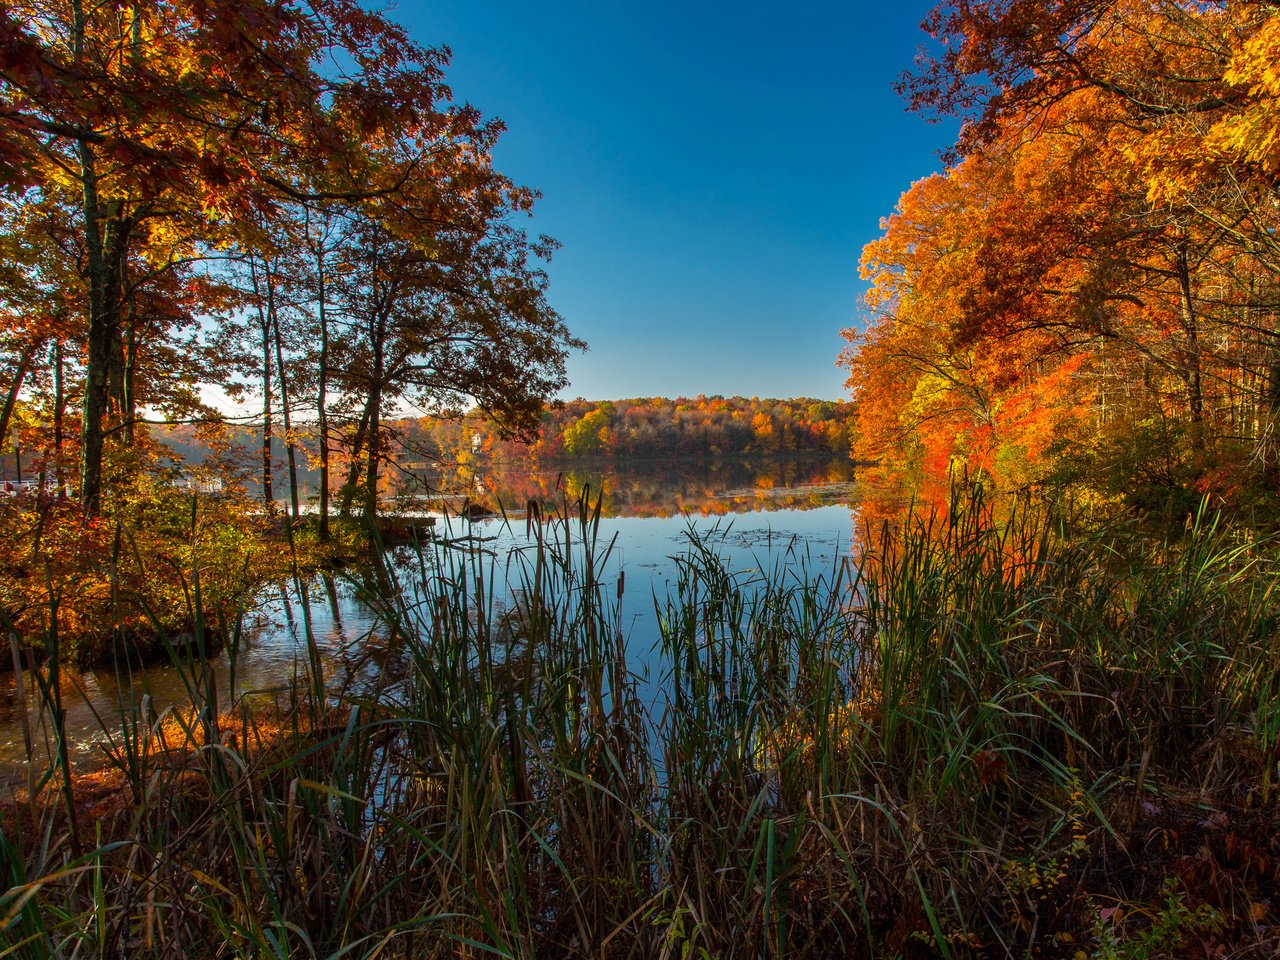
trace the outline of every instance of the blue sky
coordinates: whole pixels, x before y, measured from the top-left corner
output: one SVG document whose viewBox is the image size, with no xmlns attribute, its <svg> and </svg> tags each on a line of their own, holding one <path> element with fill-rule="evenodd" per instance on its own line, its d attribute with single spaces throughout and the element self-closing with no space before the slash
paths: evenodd
<svg viewBox="0 0 1280 960">
<path fill-rule="evenodd" d="M 911 182 L 940 167 L 937 151 L 952 141 L 954 125 L 932 125 L 907 112 L 891 86 L 926 38 L 917 26 L 931 5 L 911 0 L 890 4 L 789 3 L 613 3 L 434 0 L 429 4 L 405 3 L 391 11 L 421 43 L 451 46 L 454 61 L 447 75 L 456 97 L 503 119 L 509 128 L 495 154 L 499 169 L 544 194 L 528 227 L 563 244 L 549 268 L 551 302 L 591 349 L 570 359 L 567 397 L 608 398 L 653 395 L 844 396 L 839 330 L 856 321 L 862 284 L 856 275 L 859 252 Z"/>
</svg>

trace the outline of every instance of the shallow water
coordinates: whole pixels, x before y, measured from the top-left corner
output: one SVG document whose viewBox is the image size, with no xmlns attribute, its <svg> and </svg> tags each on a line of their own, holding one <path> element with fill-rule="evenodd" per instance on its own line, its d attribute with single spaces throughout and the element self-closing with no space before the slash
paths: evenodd
<svg viewBox="0 0 1280 960">
<path fill-rule="evenodd" d="M 600 518 L 596 553 L 612 546 L 599 575 L 611 592 L 622 579 L 621 623 L 642 699 L 654 701 L 660 693 L 654 651 L 659 637 L 655 603 L 665 597 L 677 574 L 674 558 L 687 550 L 690 530 L 705 538 L 734 573 L 804 568 L 811 574 L 830 572 L 849 551 L 854 532 L 853 484 L 826 469 L 807 472 L 790 465 L 782 478 L 757 470 L 765 482 L 745 487 L 743 470 L 709 472 L 702 480 L 669 485 L 666 504 L 655 498 L 662 478 L 612 477 L 606 474 L 578 476 L 574 484 L 603 490 L 613 515 Z M 330 688 L 355 688 L 380 681 L 399 667 L 399 657 L 384 644 L 378 614 L 362 600 L 358 571 L 344 577 L 316 577 L 300 591 L 291 583 L 265 595 L 247 625 L 233 664 L 229 650 L 210 661 L 220 706 L 244 695 L 283 698 L 306 668 L 308 620 Z M 114 667 L 67 672 L 62 693 L 73 766 L 84 768 L 97 765 L 118 741 L 121 728 L 146 712 L 153 716 L 190 702 L 186 684 L 198 681 L 193 667 L 155 666 L 136 668 L 122 662 Z M 25 782 L 28 731 L 36 756 L 46 756 L 51 739 L 47 715 L 31 706 L 39 701 L 29 679 L 25 684 L 25 709 L 13 674 L 0 675 L 0 781 Z M 480 544 L 494 559 L 493 569 L 501 576 L 510 552 L 530 545 L 523 519 L 451 520 L 447 533 Z M 645 490 L 643 497 L 625 497 L 619 490 L 625 485 Z"/>
</svg>

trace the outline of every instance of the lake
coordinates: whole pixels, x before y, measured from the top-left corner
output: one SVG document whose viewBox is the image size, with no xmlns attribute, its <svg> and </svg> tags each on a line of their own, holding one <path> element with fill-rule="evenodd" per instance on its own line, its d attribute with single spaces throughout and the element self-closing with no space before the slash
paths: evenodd
<svg viewBox="0 0 1280 960">
<path fill-rule="evenodd" d="M 466 548 L 483 550 L 500 579 L 511 551 L 529 546 L 523 510 L 531 499 L 551 504 L 584 495 L 600 502 L 597 551 L 610 550 L 600 572 L 607 584 L 623 583 L 620 606 L 631 667 L 638 672 L 638 692 L 651 703 L 660 697 L 660 669 L 652 654 L 659 635 L 654 602 L 664 597 L 677 572 L 673 558 L 687 550 L 691 531 L 717 550 L 730 570 L 748 577 L 753 571 L 785 568 L 820 573 L 832 571 L 854 543 L 857 511 L 851 465 L 839 461 L 646 464 L 618 467 L 531 471 L 512 466 L 454 478 L 478 500 L 502 505 L 508 515 L 468 521 L 457 517 L 437 521 L 429 530 Z M 361 570 L 338 576 L 315 577 L 301 592 L 291 583 L 266 594 L 246 622 L 245 638 L 234 662 L 225 650 L 210 664 L 223 706 L 241 694 L 283 696 L 306 664 L 308 619 L 332 689 L 350 690 L 391 677 L 402 667 L 395 644 L 388 643 L 376 606 L 366 603 Z M 187 703 L 190 672 L 167 665 L 132 668 L 122 663 L 116 668 L 66 671 L 63 696 L 75 767 L 84 769 L 100 763 L 115 731 L 145 703 L 156 713 Z M 25 779 L 25 749 L 21 698 L 12 673 L 0 675 L 0 776 L 11 782 Z M 45 720 L 29 707 L 37 698 L 27 682 L 27 712 L 37 749 L 51 741 Z M 398 577 L 412 582 L 416 562 L 401 547 Z M 420 511 L 429 505 L 406 494 L 399 505 Z"/>
</svg>

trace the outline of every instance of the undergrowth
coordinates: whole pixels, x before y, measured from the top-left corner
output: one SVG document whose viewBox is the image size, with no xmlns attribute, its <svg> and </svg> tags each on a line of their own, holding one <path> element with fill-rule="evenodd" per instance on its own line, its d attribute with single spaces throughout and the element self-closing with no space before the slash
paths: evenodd
<svg viewBox="0 0 1280 960">
<path fill-rule="evenodd" d="M 49 762 L 33 752 L 28 787 L 7 803 L 0 853 L 0 955 L 20 957 L 1073 957 L 1270 957 L 1278 952 L 1276 802 L 1280 618 L 1272 544 L 1199 514 L 1179 536 L 1152 542 L 1106 530 L 1070 538 L 1049 507 L 991 506 L 978 490 L 958 490 L 949 508 L 864 531 L 857 554 L 823 570 L 795 563 L 752 575 L 731 572 L 711 540 L 690 536 L 671 595 L 657 598 L 663 675 L 657 704 L 642 698 L 619 611 L 623 586 L 607 569 L 597 510 L 585 502 L 527 516 L 528 547 L 497 558 L 470 526 L 380 558 L 367 583 L 400 659 L 381 681 L 357 689 L 336 684 L 314 639 L 297 680 L 275 710 L 218 690 L 201 662 L 188 665 L 191 709 L 156 718 L 130 704 L 111 723 L 112 765 L 94 780 L 74 776 L 57 741 Z M 57 734 L 60 697 L 55 656 L 35 669 L 34 704 Z M 215 625 L 235 639 L 236 622 Z"/>
</svg>

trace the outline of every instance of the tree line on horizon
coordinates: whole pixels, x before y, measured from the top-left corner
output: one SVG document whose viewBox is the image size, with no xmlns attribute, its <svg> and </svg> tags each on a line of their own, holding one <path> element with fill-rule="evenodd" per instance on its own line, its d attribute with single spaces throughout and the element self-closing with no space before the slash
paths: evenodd
<svg viewBox="0 0 1280 960">
<path fill-rule="evenodd" d="M 1208 492 L 1238 504 L 1273 494 L 1280 486 L 1280 13 L 1273 5 L 1238 1 L 1197 3 L 1144 0 L 995 1 L 941 4 L 925 24 L 937 42 L 900 85 L 916 110 L 964 119 L 946 170 L 913 183 L 862 258 L 863 275 L 871 282 L 865 327 L 844 331 L 851 344 L 842 356 L 856 403 L 855 455 L 935 474 L 961 465 L 1013 488 L 1054 480 L 1076 482 L 1139 506 L 1154 506 L 1179 491 Z"/>
<path fill-rule="evenodd" d="M 493 461 L 606 459 L 613 460 L 707 459 L 762 456 L 802 456 L 849 457 L 850 448 L 849 425 L 854 412 L 851 403 L 810 398 L 783 399 L 696 395 L 692 397 L 656 397 L 595 401 L 577 399 L 552 405 L 543 412 L 537 435 L 527 441 L 507 436 L 479 410 L 463 418 L 421 418 L 404 424 L 408 449 L 422 451 L 439 462 L 465 462 L 480 457 Z"/>
<path fill-rule="evenodd" d="M 679 461 L 695 462 L 746 461 L 761 463 L 801 459 L 826 462 L 850 460 L 852 403 L 808 398 L 782 399 L 698 395 L 693 397 L 657 397 L 596 401 L 578 399 L 549 404 L 543 412 L 536 433 L 525 439 L 511 437 L 478 407 L 459 415 L 390 418 L 383 424 L 387 441 L 379 493 L 382 498 L 400 493 L 447 492 L 455 475 L 473 479 L 476 470 L 500 472 L 510 487 L 513 473 L 536 471 L 540 465 L 636 464 Z M 245 425 L 224 430 L 214 444 L 195 426 L 178 424 L 156 429 L 155 437 L 186 468 L 216 464 L 219 478 L 253 488 L 253 496 L 274 497 L 289 472 L 278 437 L 271 452 L 275 487 L 262 487 L 258 458 L 259 426 Z M 299 486 L 306 498 L 318 493 L 318 447 L 313 427 L 295 431 L 298 462 L 310 471 Z M 359 484 L 348 484 L 332 490 L 337 514 L 350 513 Z M 337 475 L 349 474 L 351 463 L 340 450 L 330 459 Z"/>
</svg>

